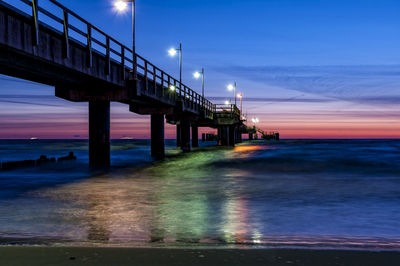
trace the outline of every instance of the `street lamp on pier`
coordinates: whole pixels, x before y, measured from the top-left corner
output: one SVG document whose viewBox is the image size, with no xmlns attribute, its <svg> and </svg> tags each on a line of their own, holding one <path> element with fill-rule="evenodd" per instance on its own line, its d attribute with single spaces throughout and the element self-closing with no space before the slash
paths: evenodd
<svg viewBox="0 0 400 266">
<path fill-rule="evenodd" d="M 180 43 L 179 48 L 172 48 L 168 50 L 168 52 L 169 56 L 174 57 L 176 56 L 179 51 L 179 61 L 180 77 L 180 84 L 182 84 L 182 43 Z"/>
<path fill-rule="evenodd" d="M 235 105 L 237 104 L 237 100 L 236 96 L 237 97 L 236 93 L 237 85 L 235 81 L 234 84 L 229 84 L 228 87 L 227 87 L 229 91 L 233 91 L 234 93 L 234 99 Z"/>
<path fill-rule="evenodd" d="M 133 39 L 132 46 L 132 61 L 133 59 L 132 65 L 134 77 L 136 80 L 137 76 L 137 71 L 136 64 L 137 66 L 135 43 L 136 43 L 135 38 L 135 11 L 136 1 L 134 0 L 119 0 L 114 2 L 114 6 L 116 10 L 120 13 L 125 12 L 128 8 L 128 4 L 131 3 L 132 5 L 132 41 Z"/>
<path fill-rule="evenodd" d="M 196 71 L 193 75 L 195 79 L 199 79 L 201 76 L 202 80 L 202 96 L 204 102 L 205 97 L 205 78 L 204 69 L 203 67 L 201 72 Z M 203 106 L 204 104 L 204 103 L 203 101 Z"/>
<path fill-rule="evenodd" d="M 242 113 L 243 101 L 243 95 L 244 94 L 240 93 L 236 96 L 239 98 L 240 98 L 240 113 L 242 117 Z"/>
</svg>

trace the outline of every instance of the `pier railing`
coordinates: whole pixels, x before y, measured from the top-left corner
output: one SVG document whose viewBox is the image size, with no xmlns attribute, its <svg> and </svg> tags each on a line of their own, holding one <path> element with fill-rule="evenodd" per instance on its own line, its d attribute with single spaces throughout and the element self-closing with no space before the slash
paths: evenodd
<svg viewBox="0 0 400 266">
<path fill-rule="evenodd" d="M 240 111 L 238 107 L 237 109 L 237 106 L 233 104 L 227 104 L 229 105 L 223 104 L 216 104 L 216 112 L 219 113 L 223 113 L 235 115 L 240 116 Z"/>
<path fill-rule="evenodd" d="M 69 58 L 69 42 L 72 40 L 80 43 L 86 47 L 88 55 L 86 64 L 88 68 L 92 67 L 92 53 L 95 52 L 102 54 L 106 59 L 106 74 L 109 74 L 110 68 L 111 60 L 121 65 L 123 75 L 121 78 L 126 80 L 125 73 L 126 69 L 143 76 L 144 79 L 157 85 L 180 97 L 184 100 L 202 106 L 205 111 L 213 113 L 216 112 L 216 106 L 211 102 L 184 84 L 136 53 L 134 55 L 132 50 L 94 25 L 90 23 L 77 14 L 55 0 L 0 0 L 0 5 L 11 7 L 32 16 L 32 21 L 34 30 L 33 43 L 34 46 L 39 46 L 39 29 L 41 22 L 63 35 L 63 57 Z M 136 71 L 133 71 L 136 65 Z"/>
</svg>

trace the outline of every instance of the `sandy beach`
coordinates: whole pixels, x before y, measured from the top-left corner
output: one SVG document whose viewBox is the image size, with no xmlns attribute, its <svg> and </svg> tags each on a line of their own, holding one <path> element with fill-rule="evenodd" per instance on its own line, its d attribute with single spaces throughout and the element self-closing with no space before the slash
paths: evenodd
<svg viewBox="0 0 400 266">
<path fill-rule="evenodd" d="M 177 249 L 155 248 L 94 248 L 72 247 L 0 247 L 0 265 L 5 265 L 9 266 L 18 265 L 38 265 L 42 266 L 47 265 L 165 265 L 268 265 L 306 265 L 327 266 L 334 265 L 365 266 L 373 265 L 380 266 L 398 266 L 400 259 L 400 252 L 395 252 L 383 251 L 379 252 L 365 251 L 334 250 L 282 249 Z"/>
</svg>

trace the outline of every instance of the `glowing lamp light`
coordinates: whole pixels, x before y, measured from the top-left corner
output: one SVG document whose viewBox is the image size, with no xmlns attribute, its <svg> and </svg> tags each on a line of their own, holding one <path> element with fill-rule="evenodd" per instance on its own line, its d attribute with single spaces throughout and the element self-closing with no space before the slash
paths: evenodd
<svg viewBox="0 0 400 266">
<path fill-rule="evenodd" d="M 172 85 L 171 84 L 169 88 L 170 90 L 171 91 L 176 91 L 176 86 Z"/>
<path fill-rule="evenodd" d="M 118 12 L 122 12 L 126 10 L 128 6 L 127 2 L 123 1 L 116 1 L 114 4 L 114 6 Z"/>
<path fill-rule="evenodd" d="M 195 72 L 193 75 L 195 79 L 199 79 L 201 77 L 201 73 L 199 72 Z"/>
<path fill-rule="evenodd" d="M 257 118 L 252 118 L 252 121 L 254 124 L 259 123 L 259 119 Z"/>
<path fill-rule="evenodd" d="M 176 56 L 177 52 L 177 49 L 172 48 L 168 50 L 168 52 L 169 56 L 173 57 Z"/>
<path fill-rule="evenodd" d="M 230 100 L 229 102 L 228 100 L 224 102 L 226 104 L 224 105 L 229 105 L 230 104 Z"/>
<path fill-rule="evenodd" d="M 242 97 L 242 94 L 238 94 L 237 97 L 240 98 Z"/>
<path fill-rule="evenodd" d="M 231 84 L 230 83 L 227 87 L 229 91 L 233 91 L 234 89 L 234 85 Z"/>
</svg>

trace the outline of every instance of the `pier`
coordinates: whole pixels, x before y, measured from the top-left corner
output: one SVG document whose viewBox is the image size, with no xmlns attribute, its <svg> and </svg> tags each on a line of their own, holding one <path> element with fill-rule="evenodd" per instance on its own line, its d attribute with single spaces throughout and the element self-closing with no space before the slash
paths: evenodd
<svg viewBox="0 0 400 266">
<path fill-rule="evenodd" d="M 177 133 L 177 145 L 185 152 L 189 152 L 193 148 L 198 147 L 198 128 L 203 127 L 217 128 L 219 145 L 232 146 L 241 141 L 242 130 L 244 125 L 241 112 L 236 105 L 216 105 L 115 39 L 68 8 L 53 0 L 19 0 L 17 4 L 25 6 L 25 12 L 13 5 L 0 1 L 0 74 L 11 76 L 52 86 L 55 88 L 55 96 L 71 102 L 88 102 L 89 122 L 89 159 L 91 168 L 108 167 L 110 163 L 110 102 L 119 102 L 129 106 L 129 111 L 138 114 L 151 116 L 151 155 L 158 160 L 165 157 L 164 138 L 164 129 L 165 123 L 176 125 Z M 60 11 L 61 17 L 39 5 L 41 1 L 49 2 Z M 78 22 L 85 27 L 70 24 L 71 20 Z M 41 16 L 46 16 L 46 22 L 41 20 Z M 31 11 L 26 13 L 26 7 Z"/>
</svg>

